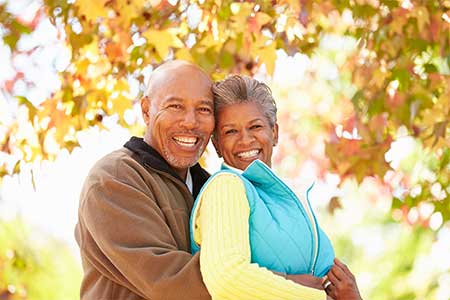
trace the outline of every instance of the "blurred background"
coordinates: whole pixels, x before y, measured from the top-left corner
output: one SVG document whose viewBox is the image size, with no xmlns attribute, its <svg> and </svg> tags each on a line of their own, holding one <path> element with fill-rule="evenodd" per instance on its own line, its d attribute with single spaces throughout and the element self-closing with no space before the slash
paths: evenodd
<svg viewBox="0 0 450 300">
<path fill-rule="evenodd" d="M 301 195 L 312 182 L 316 182 L 311 199 L 319 220 L 335 246 L 336 253 L 355 273 L 363 298 L 375 300 L 450 299 L 450 1 L 381 0 L 317 1 L 136 0 L 0 0 L 0 299 L 61 300 L 78 299 L 82 272 L 73 232 L 77 219 L 78 197 L 85 175 L 97 159 L 124 144 L 131 135 L 142 135 L 144 128 L 140 113 L 139 101 L 145 83 L 153 68 L 166 60 L 181 59 L 192 61 L 206 70 L 215 81 L 233 73 L 244 73 L 266 82 L 272 89 L 279 108 L 280 142 L 276 149 L 274 167 Z M 210 146 L 200 162 L 213 172 L 221 163 Z"/>
</svg>

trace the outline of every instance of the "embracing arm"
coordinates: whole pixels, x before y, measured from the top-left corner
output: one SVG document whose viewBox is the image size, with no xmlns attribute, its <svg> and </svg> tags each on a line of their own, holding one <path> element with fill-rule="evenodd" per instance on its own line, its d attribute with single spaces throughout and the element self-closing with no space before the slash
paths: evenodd
<svg viewBox="0 0 450 300">
<path fill-rule="evenodd" d="M 249 206 L 246 198 L 244 185 L 237 176 L 230 174 L 221 174 L 209 183 L 202 196 L 197 223 L 200 227 L 201 247 L 200 262 L 203 279 L 213 298 L 222 299 L 256 299 L 261 300 L 284 299 L 309 300 L 326 298 L 325 292 L 310 288 L 304 287 L 275 274 L 251 261 L 249 238 Z"/>
<path fill-rule="evenodd" d="M 120 171 L 127 173 L 127 178 L 118 179 L 114 176 L 107 174 L 83 192 L 80 210 L 80 227 L 84 228 L 79 236 L 80 246 L 85 257 L 102 275 L 114 282 L 127 288 L 131 291 L 145 299 L 165 299 L 169 300 L 188 299 L 211 299 L 202 281 L 199 265 L 199 255 L 193 256 L 188 252 L 180 250 L 176 240 L 153 194 L 138 173 L 131 171 L 129 166 L 122 166 Z"/>
</svg>

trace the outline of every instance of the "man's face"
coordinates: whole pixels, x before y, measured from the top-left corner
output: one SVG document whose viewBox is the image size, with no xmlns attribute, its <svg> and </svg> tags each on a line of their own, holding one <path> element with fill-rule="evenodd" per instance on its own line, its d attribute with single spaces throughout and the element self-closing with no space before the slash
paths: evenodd
<svg viewBox="0 0 450 300">
<path fill-rule="evenodd" d="M 214 127 L 213 100 L 211 90 L 211 83 L 208 77 L 198 69 L 192 66 L 183 66 L 174 70 L 166 72 L 158 78 L 157 84 L 154 84 L 149 99 L 142 100 L 142 108 L 145 122 L 147 126 L 145 141 L 162 155 L 165 160 L 183 177 L 189 167 L 196 163 L 204 151 Z"/>
</svg>

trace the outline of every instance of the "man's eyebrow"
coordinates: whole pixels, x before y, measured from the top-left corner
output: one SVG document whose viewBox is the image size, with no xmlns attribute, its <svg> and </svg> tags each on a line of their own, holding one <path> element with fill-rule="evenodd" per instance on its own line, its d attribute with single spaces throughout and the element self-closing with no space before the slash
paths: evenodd
<svg viewBox="0 0 450 300">
<path fill-rule="evenodd" d="M 170 102 L 184 102 L 184 99 L 174 96 L 168 96 L 167 98 L 162 101 L 163 102 L 165 103 Z M 200 104 L 203 105 L 209 105 L 212 109 L 214 105 L 213 101 L 209 100 L 201 100 Z"/>
<path fill-rule="evenodd" d="M 162 101 L 164 102 L 181 102 L 184 100 L 180 98 L 175 96 L 169 96 Z"/>
<path fill-rule="evenodd" d="M 211 107 L 211 109 L 214 105 L 213 101 L 209 100 L 202 100 L 200 103 L 200 104 L 205 105 L 207 105 Z"/>
</svg>

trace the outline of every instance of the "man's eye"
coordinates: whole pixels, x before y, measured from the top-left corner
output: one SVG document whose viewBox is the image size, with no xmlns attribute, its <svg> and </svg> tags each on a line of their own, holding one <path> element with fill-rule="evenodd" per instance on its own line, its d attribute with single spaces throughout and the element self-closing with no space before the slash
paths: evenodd
<svg viewBox="0 0 450 300">
<path fill-rule="evenodd" d="M 254 124 L 256 125 L 253 125 L 249 128 L 253 129 L 257 129 L 262 128 L 262 125 L 258 124 Z"/>
<path fill-rule="evenodd" d="M 168 105 L 168 108 L 175 109 L 177 110 L 182 108 L 183 107 L 179 104 L 172 104 Z"/>
<path fill-rule="evenodd" d="M 208 107 L 202 107 L 198 109 L 201 111 L 199 112 L 210 114 L 212 113 L 212 109 Z"/>
</svg>

